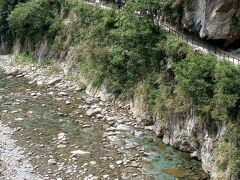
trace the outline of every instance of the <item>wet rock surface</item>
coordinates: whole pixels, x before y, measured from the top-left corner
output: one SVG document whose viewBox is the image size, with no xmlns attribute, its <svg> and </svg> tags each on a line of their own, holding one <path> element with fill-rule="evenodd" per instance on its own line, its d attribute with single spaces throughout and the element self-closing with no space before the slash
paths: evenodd
<svg viewBox="0 0 240 180">
<path fill-rule="evenodd" d="M 6 75 L 0 72 L 1 76 L 0 81 L 0 123 L 0 136 L 1 145 L 0 150 L 1 154 L 0 165 L 0 179 L 55 179 L 138 179 L 206 179 L 208 178 L 200 168 L 200 162 L 190 158 L 190 155 L 179 152 L 168 146 L 162 144 L 160 139 L 152 134 L 153 127 L 145 127 L 133 117 L 126 106 L 117 105 L 109 102 L 102 102 L 100 99 L 91 97 L 84 92 L 75 91 L 78 87 L 77 84 L 69 80 L 60 72 L 54 75 L 49 73 L 49 68 L 41 68 L 30 65 L 17 65 L 13 66 L 8 60 L 0 61 L 0 67 L 2 67 Z M 12 158 L 8 158 L 9 154 Z"/>
</svg>

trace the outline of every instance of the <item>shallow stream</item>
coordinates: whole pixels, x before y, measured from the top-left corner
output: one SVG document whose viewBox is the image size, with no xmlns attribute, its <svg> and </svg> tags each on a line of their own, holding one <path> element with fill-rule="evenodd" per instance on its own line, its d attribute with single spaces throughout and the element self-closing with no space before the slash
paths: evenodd
<svg viewBox="0 0 240 180">
<path fill-rule="evenodd" d="M 75 180 L 80 179 L 154 179 L 162 180 L 189 179 L 208 179 L 208 177 L 201 169 L 201 163 L 193 159 L 186 153 L 178 151 L 173 148 L 162 143 L 152 132 L 140 129 L 136 124 L 132 123 L 133 119 L 125 119 L 130 116 L 126 110 L 119 108 L 107 103 L 95 102 L 92 104 L 86 100 L 90 98 L 83 92 L 69 92 L 61 93 L 57 87 L 43 86 L 38 86 L 34 84 L 29 84 L 28 80 L 22 77 L 9 77 L 0 72 L 0 121 L 9 126 L 17 129 L 12 138 L 17 140 L 17 145 L 21 147 L 24 151 L 34 168 L 34 172 L 42 177 L 42 179 L 71 179 Z M 103 117 L 87 117 L 86 112 L 87 107 L 97 105 L 101 107 L 105 113 Z M 71 151 L 80 150 L 85 153 L 77 154 Z M 121 116 L 122 121 L 118 120 Z"/>
</svg>

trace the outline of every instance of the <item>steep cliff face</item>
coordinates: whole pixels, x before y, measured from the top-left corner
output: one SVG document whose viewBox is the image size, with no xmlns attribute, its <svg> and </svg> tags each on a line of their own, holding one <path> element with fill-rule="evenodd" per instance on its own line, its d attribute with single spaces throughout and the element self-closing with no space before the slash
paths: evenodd
<svg viewBox="0 0 240 180">
<path fill-rule="evenodd" d="M 188 29 L 199 33 L 200 37 L 203 37 L 209 39 L 221 39 L 232 40 L 240 36 L 238 31 L 233 27 L 232 22 L 232 18 L 240 19 L 240 0 L 196 0 L 194 1 L 188 1 L 187 6 L 184 13 L 182 22 L 184 27 Z"/>
<path fill-rule="evenodd" d="M 197 118 L 195 113 L 192 109 L 186 116 L 185 118 L 180 117 L 176 116 L 171 118 L 166 121 L 165 124 L 161 124 L 160 120 L 155 123 L 155 133 L 163 136 L 163 142 L 178 148 L 184 151 L 191 152 L 192 157 L 196 157 L 202 161 L 202 166 L 205 172 L 209 173 L 212 179 L 216 179 L 221 178 L 227 179 L 228 174 L 223 175 L 216 166 L 213 156 L 213 152 L 216 145 L 221 137 L 224 133 L 226 129 L 225 123 L 219 123 L 203 122 Z M 162 130 L 164 127 L 164 133 Z"/>
</svg>

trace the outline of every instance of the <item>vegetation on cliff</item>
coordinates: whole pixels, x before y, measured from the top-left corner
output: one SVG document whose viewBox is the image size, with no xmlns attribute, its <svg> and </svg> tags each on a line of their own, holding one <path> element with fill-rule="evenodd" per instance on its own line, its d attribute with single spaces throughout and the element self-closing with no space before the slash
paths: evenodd
<svg viewBox="0 0 240 180">
<path fill-rule="evenodd" d="M 141 1 L 133 0 L 129 0 L 122 11 L 106 10 L 74 0 L 66 0 L 62 2 L 53 0 L 30 0 L 23 3 L 18 4 L 14 9 L 1 11 L 0 18 L 1 27 L 9 27 L 12 35 L 13 39 L 20 39 L 23 47 L 30 41 L 33 47 L 42 37 L 47 37 L 51 46 L 49 54 L 56 59 L 66 57 L 67 52 L 74 49 L 74 56 L 77 65 L 85 75 L 97 85 L 106 84 L 109 91 L 124 98 L 131 98 L 140 84 L 142 91 L 147 94 L 148 109 L 152 116 L 158 114 L 163 121 L 175 115 L 179 115 L 184 116 L 190 109 L 194 109 L 201 120 L 213 123 L 218 122 L 232 123 L 235 127 L 239 127 L 238 117 L 240 102 L 240 68 L 228 62 L 224 62 L 218 61 L 216 57 L 209 55 L 204 55 L 197 53 L 191 48 L 184 43 L 178 40 L 173 36 L 166 35 L 158 26 L 154 25 L 153 18 L 160 8 L 164 14 L 169 13 L 168 18 L 176 19 L 172 11 L 180 13 L 182 8 L 170 1 L 163 1 L 147 0 Z M 221 162 L 219 159 L 219 164 L 228 163 L 230 170 L 237 171 L 240 166 L 239 155 L 239 149 L 234 151 L 229 150 L 228 161 Z M 216 156 L 227 148 L 235 148 L 236 142 L 232 140 L 232 136 L 226 136 L 228 143 L 224 140 L 219 146 Z M 2 10 L 4 0 L 0 1 L 0 7 Z M 142 15 L 136 15 L 136 11 L 140 11 Z M 27 50 L 26 53 L 33 54 Z"/>
</svg>

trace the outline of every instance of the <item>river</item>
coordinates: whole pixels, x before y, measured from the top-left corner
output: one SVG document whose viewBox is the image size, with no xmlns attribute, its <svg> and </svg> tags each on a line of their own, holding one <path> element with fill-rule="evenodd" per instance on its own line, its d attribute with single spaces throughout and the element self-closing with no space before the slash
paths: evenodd
<svg viewBox="0 0 240 180">
<path fill-rule="evenodd" d="M 191 179 L 208 179 L 208 176 L 202 171 L 200 161 L 191 158 L 188 153 L 180 152 L 169 146 L 162 143 L 161 140 L 150 131 L 142 129 L 127 110 L 118 106 L 89 97 L 84 91 L 71 91 L 66 88 L 59 88 L 59 86 L 38 86 L 20 75 L 18 77 L 8 76 L 4 74 L 0 70 L 0 112 L 1 122 L 0 131 L 5 135 L 10 131 L 8 138 L 13 140 L 10 145 L 6 141 L 11 142 L 4 136 L 0 137 L 0 141 L 1 145 L 0 150 L 0 179 L 12 179 L 16 180 L 31 179 L 54 179 L 58 180 L 97 179 L 156 179 L 160 180 Z M 86 111 L 90 108 L 97 108 L 101 109 L 101 113 L 94 116 L 87 116 Z M 10 152 L 11 158 L 7 157 Z"/>
</svg>

